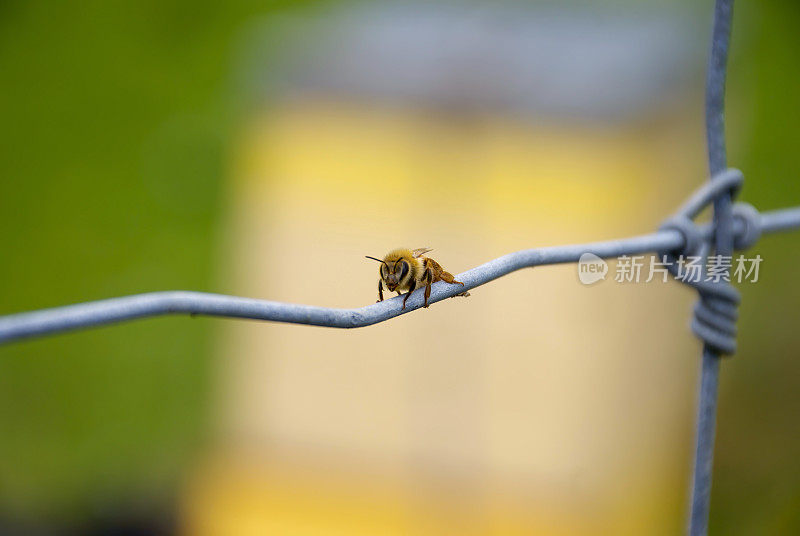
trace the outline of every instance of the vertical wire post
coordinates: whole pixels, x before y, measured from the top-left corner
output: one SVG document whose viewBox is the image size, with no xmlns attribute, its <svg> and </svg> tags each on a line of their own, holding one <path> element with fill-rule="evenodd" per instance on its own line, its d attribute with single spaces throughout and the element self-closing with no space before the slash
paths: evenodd
<svg viewBox="0 0 800 536">
<path fill-rule="evenodd" d="M 690 536 L 703 536 L 707 534 L 709 513 L 719 376 L 720 355 L 706 344 L 703 349 L 698 405 L 693 483 L 689 529 Z M 724 125 L 724 101 L 726 70 L 731 29 L 733 0 L 716 0 L 714 19 L 706 84 L 706 126 L 709 168 L 711 180 L 727 168 Z M 715 253 L 721 256 L 731 256 L 733 251 L 733 241 L 731 205 L 731 194 L 723 194 L 714 201 Z"/>
</svg>

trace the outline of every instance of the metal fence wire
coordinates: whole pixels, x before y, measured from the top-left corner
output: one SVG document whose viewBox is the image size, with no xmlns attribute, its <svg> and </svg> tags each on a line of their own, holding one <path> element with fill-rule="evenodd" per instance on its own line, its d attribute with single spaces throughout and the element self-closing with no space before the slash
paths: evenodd
<svg viewBox="0 0 800 536">
<path fill-rule="evenodd" d="M 508 254 L 457 275 L 465 287 L 436 283 L 432 288 L 429 303 L 437 302 L 490 282 L 522 268 L 576 262 L 587 252 L 605 258 L 647 253 L 656 253 L 674 261 L 680 256 L 700 256 L 705 261 L 712 252 L 718 258 L 750 247 L 764 234 L 800 228 L 800 207 L 760 213 L 750 205 L 733 202 L 744 181 L 741 171 L 727 168 L 724 126 L 724 95 L 733 6 L 733 0 L 716 0 L 706 84 L 706 127 L 710 180 L 696 191 L 673 216 L 667 219 L 657 232 L 626 238 L 593 243 L 524 250 Z M 190 291 L 166 291 L 141 294 L 11 315 L 0 317 L 0 343 L 138 318 L 169 314 L 186 314 L 242 318 L 340 328 L 366 327 L 414 311 L 423 305 L 422 292 L 415 292 L 401 309 L 402 296 L 355 309 L 328 308 Z M 703 342 L 692 493 L 688 532 L 691 536 L 706 535 L 708 523 L 720 357 L 735 353 L 737 308 L 741 296 L 726 277 L 716 281 L 688 282 L 685 277 L 677 279 L 694 287 L 699 295 L 692 322 L 692 330 Z M 692 220 L 711 203 L 713 207 L 713 223 L 701 225 Z M 677 268 L 673 261 L 669 271 L 678 277 Z M 726 275 L 729 267 L 721 267 Z"/>
</svg>

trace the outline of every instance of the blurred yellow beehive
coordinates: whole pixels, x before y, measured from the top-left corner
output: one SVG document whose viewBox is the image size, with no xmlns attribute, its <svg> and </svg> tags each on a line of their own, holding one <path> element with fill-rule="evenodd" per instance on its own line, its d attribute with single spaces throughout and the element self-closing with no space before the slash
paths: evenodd
<svg viewBox="0 0 800 536">
<path fill-rule="evenodd" d="M 684 334 L 684 317 L 674 311 L 690 299 L 661 284 L 623 284 L 608 280 L 591 287 L 580 285 L 573 265 L 521 271 L 473 291 L 471 298 L 446 301 L 374 327 L 350 331 L 255 323 L 232 323 L 220 345 L 223 378 L 219 444 L 187 489 L 185 517 L 187 534 L 656 534 L 673 532 L 684 486 L 692 386 L 694 341 Z M 376 299 L 377 267 L 363 255 L 381 256 L 393 247 L 433 247 L 432 256 L 454 274 L 516 249 L 604 239 L 652 229 L 674 203 L 701 168 L 678 115 L 653 114 L 642 120 L 576 122 L 480 111 L 421 109 L 412 105 L 367 103 L 306 92 L 255 116 L 243 131 L 230 194 L 230 271 L 238 294 L 342 308 L 370 304 Z"/>
</svg>

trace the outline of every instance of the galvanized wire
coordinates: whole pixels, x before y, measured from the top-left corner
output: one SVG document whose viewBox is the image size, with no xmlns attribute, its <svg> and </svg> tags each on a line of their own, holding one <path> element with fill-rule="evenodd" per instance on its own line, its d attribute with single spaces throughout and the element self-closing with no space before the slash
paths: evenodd
<svg viewBox="0 0 800 536">
<path fill-rule="evenodd" d="M 720 352 L 708 343 L 703 347 L 697 415 L 691 508 L 689 519 L 689 536 L 702 536 L 707 534 L 712 476 L 716 418 L 716 409 L 718 394 Z M 726 73 L 732 21 L 733 0 L 716 0 L 710 52 L 708 62 L 706 86 L 706 122 L 709 171 L 712 180 L 727 168 L 724 123 L 724 104 Z M 731 206 L 733 197 L 730 192 L 724 192 L 714 200 L 715 248 L 717 255 L 731 255 L 734 243 Z"/>
<path fill-rule="evenodd" d="M 422 292 L 415 292 L 408 300 L 405 309 L 401 309 L 402 297 L 397 297 L 378 303 L 358 308 L 345 309 L 293 304 L 239 297 L 188 291 L 166 291 L 141 294 L 11 315 L 0 317 L 0 343 L 31 337 L 145 317 L 172 314 L 185 314 L 242 318 L 340 328 L 357 328 L 379 323 L 420 308 L 423 304 Z M 433 285 L 429 302 L 434 303 L 482 285 L 517 270 L 530 267 L 577 262 L 583 253 L 590 252 L 602 258 L 608 258 L 684 248 L 684 236 L 676 230 L 663 230 L 655 233 L 610 241 L 524 250 L 509 254 L 457 275 L 457 279 L 465 283 L 464 287 L 438 282 Z M 759 225 L 764 233 L 800 228 L 800 207 L 760 215 Z M 711 237 L 712 226 L 706 225 L 697 227 L 705 240 Z M 737 233 L 744 233 L 744 224 L 738 221 L 736 227 Z"/>
<path fill-rule="evenodd" d="M 761 235 L 800 228 L 800 207 L 786 209 L 759 214 L 753 208 L 733 204 L 733 195 L 742 181 L 741 173 L 727 169 L 724 129 L 724 94 L 733 0 L 716 0 L 706 88 L 706 119 L 710 183 L 698 189 L 677 212 L 658 232 L 621 239 L 584 244 L 523 250 L 500 257 L 456 276 L 465 286 L 434 283 L 428 303 L 437 302 L 482 285 L 520 269 L 545 265 L 577 262 L 584 253 L 592 253 L 602 258 L 668 252 L 673 255 L 698 251 L 705 255 L 712 245 L 716 255 L 730 256 L 735 248 L 747 248 Z M 165 291 L 141 294 L 11 315 L 0 317 L 0 343 L 133 319 L 170 314 L 188 314 L 260 320 L 340 328 L 355 328 L 369 326 L 413 311 L 423 306 L 422 292 L 414 292 L 402 309 L 402 296 L 359 308 L 343 309 L 294 304 L 190 291 Z M 726 345 L 693 324 L 696 334 L 706 341 L 703 351 L 699 393 L 693 485 L 689 529 L 690 536 L 699 536 L 707 533 L 713 455 L 720 352 Z M 714 224 L 698 225 L 691 221 L 711 201 L 714 205 Z M 712 305 L 703 314 L 713 316 L 719 312 L 710 301 L 706 285 L 695 285 L 701 296 L 701 305 Z M 696 322 L 701 322 L 700 308 L 695 310 Z M 710 293 L 712 300 L 720 294 Z M 729 336 L 735 339 L 735 329 Z M 730 321 L 735 328 L 735 317 Z"/>
</svg>

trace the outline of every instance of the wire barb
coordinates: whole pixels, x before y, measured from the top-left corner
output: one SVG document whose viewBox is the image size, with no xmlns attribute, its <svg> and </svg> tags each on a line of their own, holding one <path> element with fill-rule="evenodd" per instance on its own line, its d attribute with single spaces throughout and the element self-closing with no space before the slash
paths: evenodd
<svg viewBox="0 0 800 536">
<path fill-rule="evenodd" d="M 697 189 L 674 215 L 662 224 L 661 230 L 674 230 L 682 234 L 684 244 L 679 250 L 663 251 L 659 254 L 668 261 L 667 268 L 675 279 L 696 289 L 701 297 L 695 307 L 691 327 L 695 335 L 716 352 L 730 356 L 736 352 L 736 333 L 737 307 L 740 301 L 740 295 L 726 276 L 710 280 L 700 277 L 690 277 L 680 271 L 680 262 L 690 258 L 699 258 L 704 266 L 715 235 L 716 228 L 711 228 L 712 234 L 705 235 L 701 229 L 693 220 L 702 210 L 721 196 L 735 196 L 741 189 L 744 179 L 743 174 L 737 169 L 727 169 Z M 733 235 L 734 244 L 743 249 L 752 246 L 761 236 L 760 215 L 753 206 L 738 202 L 733 209 L 733 214 L 738 223 Z"/>
</svg>

